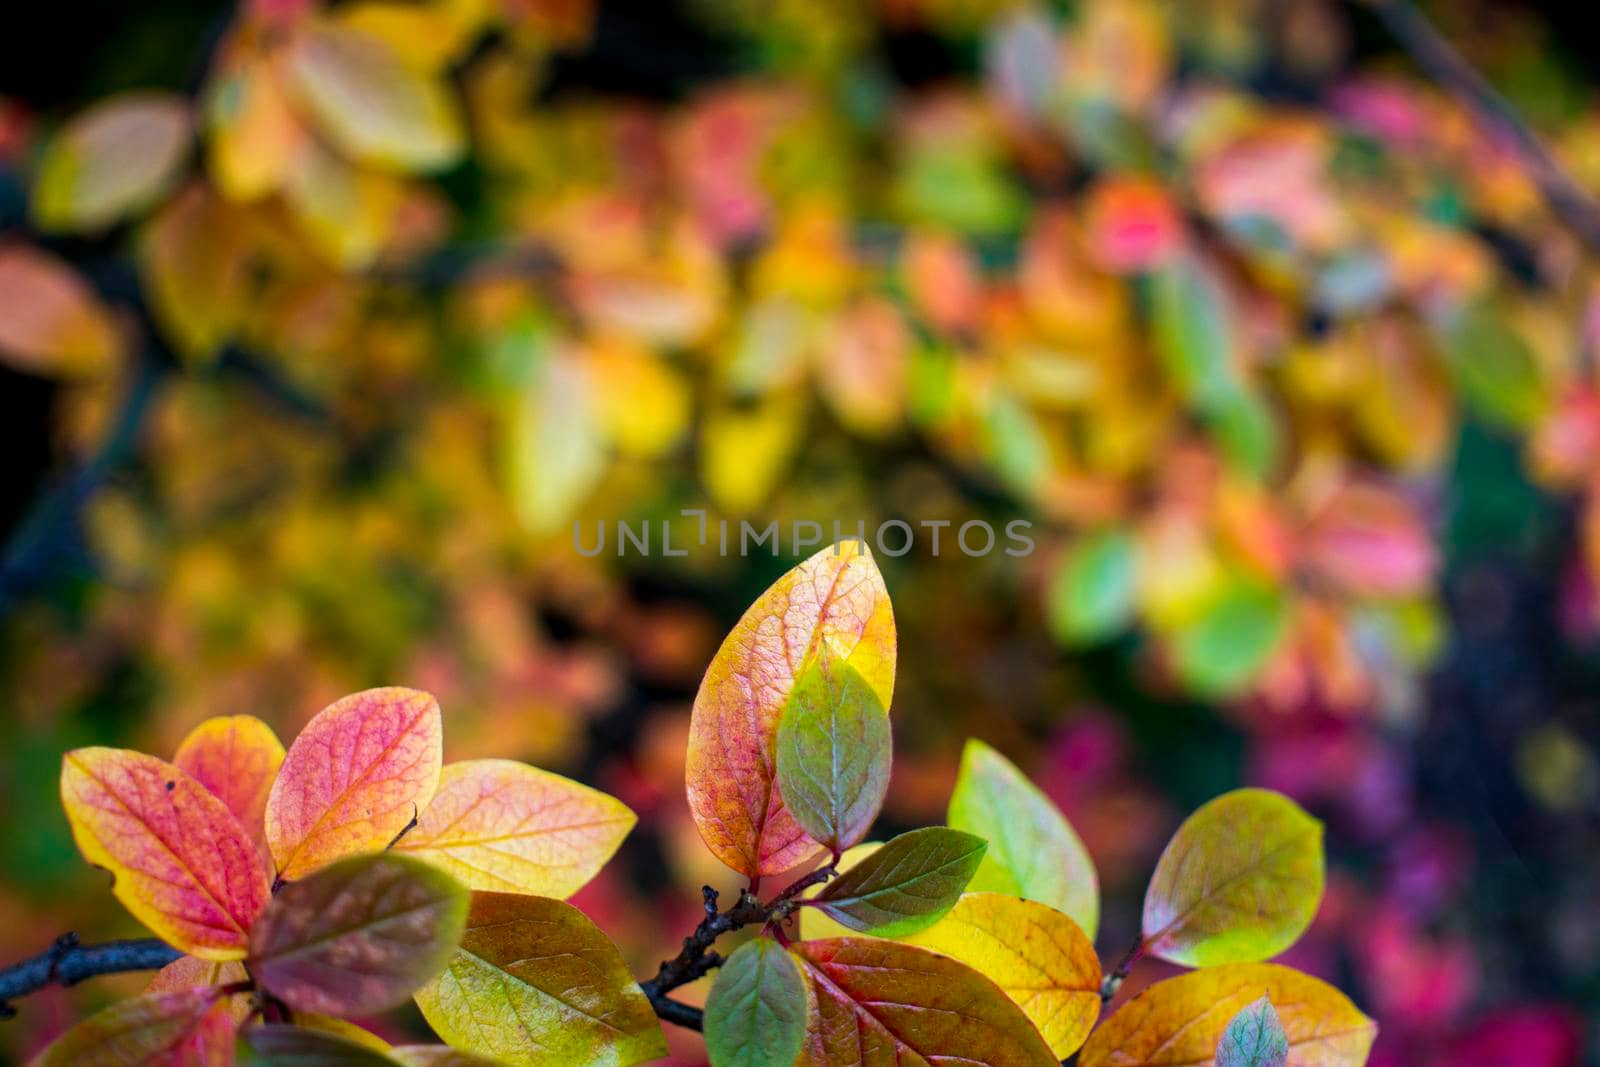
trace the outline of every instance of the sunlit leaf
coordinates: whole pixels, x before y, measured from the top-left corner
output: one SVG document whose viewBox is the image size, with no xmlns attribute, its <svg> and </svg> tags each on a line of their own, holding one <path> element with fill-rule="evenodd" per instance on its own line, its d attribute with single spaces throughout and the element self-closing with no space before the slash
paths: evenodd
<svg viewBox="0 0 1600 1067">
<path fill-rule="evenodd" d="M 1216 1067 L 1286 1067 L 1289 1051 L 1288 1037 L 1273 1005 L 1265 995 L 1239 1010 L 1225 1029 L 1216 1049 Z"/>
<path fill-rule="evenodd" d="M 366 1015 L 397 1006 L 445 967 L 463 931 L 468 902 L 467 891 L 449 875 L 418 859 L 388 854 L 348 858 L 282 887 L 259 918 L 252 932 L 249 965 L 254 978 L 292 1009 L 340 1015 Z"/>
<path fill-rule="evenodd" d="M 1231 320 L 1223 289 L 1201 263 L 1191 258 L 1179 258 L 1158 271 L 1152 278 L 1151 307 L 1153 342 L 1162 364 L 1180 395 L 1201 410 L 1213 410 L 1230 399 L 1240 386 L 1234 360 Z"/>
<path fill-rule="evenodd" d="M 529 385 L 521 394 L 508 427 L 506 451 L 512 499 L 523 522 L 534 532 L 546 533 L 564 525 L 604 472 L 605 455 L 594 397 L 598 387 L 592 369 L 581 356 L 564 348 L 544 354 Z"/>
<path fill-rule="evenodd" d="M 502 1062 L 442 1045 L 407 1045 L 394 1047 L 387 1052 L 389 1058 L 405 1067 L 497 1067 Z"/>
<path fill-rule="evenodd" d="M 270 793 L 265 814 L 266 835 L 281 878 L 294 880 L 344 856 L 385 848 L 430 802 L 435 792 L 441 769 L 442 724 L 439 706 L 429 694 L 402 688 L 380 688 L 353 694 L 331 704 L 312 719 L 290 747 Z"/>
<path fill-rule="evenodd" d="M 926 827 L 897 836 L 831 882 L 815 898 L 816 906 L 834 921 L 852 930 L 890 938 L 907 935 L 930 926 L 955 905 L 980 865 L 986 846 L 981 837 L 942 827 Z"/>
<path fill-rule="evenodd" d="M 205 102 L 208 170 L 221 196 L 231 201 L 254 201 L 281 189 L 309 136 L 292 103 L 277 57 L 260 58 L 251 53 L 223 55 L 218 72 L 209 86 Z"/>
<path fill-rule="evenodd" d="M 622 1067 L 667 1055 L 665 1041 L 653 1010 L 614 946 L 590 920 L 570 905 L 544 897 L 474 892 L 465 935 L 445 971 L 415 994 L 419 1008 L 436 1033 L 451 1045 L 519 1067 Z"/>
<path fill-rule="evenodd" d="M 1173 664 L 1181 679 L 1201 695 L 1219 699 L 1239 695 L 1254 682 L 1288 630 L 1289 606 L 1283 591 L 1244 577 L 1235 577 L 1220 584 L 1203 602 L 1196 617 L 1186 621 L 1173 636 Z"/>
<path fill-rule="evenodd" d="M 338 1037 L 367 1049 L 388 1053 L 391 1047 L 388 1042 L 370 1031 L 339 1017 L 314 1012 L 298 1011 L 293 1016 L 295 1025 Z"/>
<path fill-rule="evenodd" d="M 963 753 L 957 783 L 950 799 L 948 825 L 988 840 L 988 851 L 969 887 L 973 891 L 991 891 L 1038 901 L 1072 917 L 1092 940 L 1098 927 L 1099 905 L 1097 874 L 1081 841 L 1056 806 L 1011 763 L 985 743 L 969 739 Z"/>
<path fill-rule="evenodd" d="M 1320 903 L 1324 879 L 1321 825 L 1283 795 L 1260 789 L 1242 789 L 1219 796 L 1193 813 L 1178 830 L 1160 858 L 1145 898 L 1143 927 L 1147 951 L 1162 958 L 1192 966 L 1258 961 L 1277 955 L 1294 943 L 1309 925 Z"/>
<path fill-rule="evenodd" d="M 1546 397 L 1536 356 L 1528 342 L 1493 304 L 1477 301 L 1443 325 L 1441 341 L 1464 399 L 1473 412 L 1488 422 L 1511 428 L 1527 428 L 1546 409 Z"/>
<path fill-rule="evenodd" d="M 153 993 L 121 1001 L 75 1025 L 32 1060 L 32 1067 L 126 1067 L 131 1063 L 146 1067 L 230 1067 L 233 1061 L 233 1020 L 227 1000 L 218 988 L 206 987 L 169 992 Z"/>
<path fill-rule="evenodd" d="M 888 786 L 892 749 L 888 712 L 866 680 L 849 663 L 836 661 L 830 652 L 822 649 L 796 681 L 779 724 L 776 747 L 776 782 L 789 812 L 804 830 L 835 853 L 856 844 L 866 833 L 881 807 Z"/>
<path fill-rule="evenodd" d="M 1279 965 L 1239 964 L 1204 969 L 1153 984 L 1112 1015 L 1090 1037 L 1079 1056 L 1080 1067 L 1174 1067 L 1181 1064 L 1212 1064 L 1225 1030 L 1238 1013 L 1264 995 L 1276 1005 L 1289 1047 L 1289 1062 L 1298 1067 L 1361 1067 L 1365 1062 L 1377 1029 L 1342 993 L 1319 980 Z"/>
<path fill-rule="evenodd" d="M 202 360 L 211 357 L 236 328 L 248 302 L 249 243 L 245 219 L 198 181 L 179 193 L 151 222 L 141 245 L 143 271 L 154 308 L 163 326 L 186 357 Z"/>
<path fill-rule="evenodd" d="M 394 1067 L 395 1061 L 382 1051 L 371 1048 L 345 1037 L 319 1030 L 287 1025 L 250 1026 L 242 1031 L 243 1067 Z"/>
<path fill-rule="evenodd" d="M 0 247 L 0 361 L 28 373 L 66 377 L 86 377 L 102 374 L 113 368 L 122 347 L 109 312 L 82 279 L 65 264 L 46 253 L 23 245 Z"/>
<path fill-rule="evenodd" d="M 765 501 L 779 481 L 798 447 L 805 423 L 806 407 L 802 399 L 793 393 L 781 393 L 750 408 L 716 408 L 706 414 L 701 423 L 700 448 L 701 476 L 712 499 L 730 515 L 747 515 Z"/>
<path fill-rule="evenodd" d="M 249 928 L 268 900 L 269 884 L 255 845 L 222 801 L 180 768 L 144 753 L 106 748 L 85 748 L 67 752 L 62 765 L 61 796 L 78 847 L 87 859 L 114 874 L 113 892 L 129 911 L 162 939 L 192 955 L 213 960 L 241 959 L 245 954 Z"/>
<path fill-rule="evenodd" d="M 298 152 L 289 171 L 282 195 L 292 214 L 319 251 L 332 265 L 349 270 L 367 266 L 384 250 L 393 238 L 407 189 L 395 175 L 357 166 L 314 141 Z"/>
<path fill-rule="evenodd" d="M 805 1039 L 809 1012 L 807 984 L 794 958 L 774 940 L 761 936 L 737 948 L 719 969 L 705 1006 L 704 1033 L 712 1067 L 792 1067 Z"/>
<path fill-rule="evenodd" d="M 1064 557 L 1051 583 L 1048 598 L 1049 617 L 1054 631 L 1063 642 L 1078 644 L 1103 640 L 1124 630 L 1132 621 L 1135 602 L 1135 548 L 1132 539 L 1124 531 L 1112 529 L 1088 537 L 1074 545 Z"/>
<path fill-rule="evenodd" d="M 464 136 L 456 104 L 438 78 L 407 65 L 385 40 L 361 29 L 324 23 L 304 27 L 292 44 L 287 69 L 291 84 L 314 115 L 324 133 L 340 148 L 355 158 L 403 170 L 437 170 L 455 161 L 464 148 Z"/>
<path fill-rule="evenodd" d="M 264 813 L 268 796 L 284 758 L 284 749 L 270 727 L 248 714 L 208 719 L 194 728 L 180 744 L 172 762 L 221 799 L 253 840 L 264 844 Z"/>
<path fill-rule="evenodd" d="M 974 1067 L 1056 1067 L 1058 1061 L 1027 1017 L 992 981 L 962 963 L 914 946 L 866 937 L 801 942 L 792 950 L 803 966 L 812 989 L 812 1010 L 798 1067 L 832 1067 L 837 1064 L 961 1063 Z"/>
<path fill-rule="evenodd" d="M 525 893 L 565 899 L 588 882 L 614 853 L 637 821 L 633 813 L 619 800 L 561 776 L 510 760 L 487 759 L 448 764 L 442 769 L 437 792 L 417 824 L 395 847 L 395 851 L 417 856 L 446 869 L 469 889 Z"/>
<path fill-rule="evenodd" d="M 786 871 L 816 852 L 818 846 L 788 812 L 774 784 L 776 730 L 796 680 L 824 647 L 837 663 L 854 669 L 885 708 L 891 704 L 896 659 L 895 628 L 888 595 L 874 560 L 861 542 L 843 541 L 814 555 L 783 576 L 748 609 L 713 658 L 695 700 L 688 744 L 686 776 L 690 806 L 703 841 L 724 864 L 752 878 Z"/>
<path fill-rule="evenodd" d="M 955 958 L 992 980 L 1018 1005 L 1037 1028 L 1057 1058 L 1064 1059 L 1081 1046 L 1100 1013 L 1102 971 L 1093 946 L 1075 921 L 1044 904 L 995 893 L 970 893 L 962 896 L 954 908 L 934 925 L 906 939 L 908 943 Z"/>
<path fill-rule="evenodd" d="M 98 231 L 152 205 L 171 187 L 188 155 L 192 139 L 192 123 L 188 104 L 176 94 L 142 92 L 123 94 L 106 99 L 72 121 L 50 143 L 39 163 L 32 204 L 34 217 L 45 230 Z"/>
</svg>

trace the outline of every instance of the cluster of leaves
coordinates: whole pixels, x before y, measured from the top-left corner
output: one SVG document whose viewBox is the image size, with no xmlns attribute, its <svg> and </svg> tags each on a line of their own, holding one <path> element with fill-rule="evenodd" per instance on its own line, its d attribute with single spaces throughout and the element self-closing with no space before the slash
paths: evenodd
<svg viewBox="0 0 1600 1067">
<path fill-rule="evenodd" d="M 262 1063 L 628 1065 L 665 1055 L 661 1025 L 672 989 L 715 969 L 702 1020 L 712 1067 L 834 1067 L 875 1062 L 960 1062 L 989 1067 L 1049 1067 L 1076 1053 L 1082 1067 L 1212 1061 L 1233 1067 L 1362 1066 L 1376 1029 L 1336 988 L 1269 962 L 1305 932 L 1323 896 L 1322 826 L 1282 795 L 1260 789 L 1226 793 L 1191 815 L 1168 844 L 1149 883 L 1138 947 L 1107 976 L 1093 948 L 1099 909 L 1096 869 L 1064 815 L 1006 759 L 978 741 L 969 743 L 949 806 L 948 823 L 865 845 L 889 783 L 896 632 L 888 595 L 872 556 L 857 542 L 842 542 L 795 567 L 754 602 L 714 656 L 693 708 L 687 766 L 687 795 L 705 846 L 750 885 L 727 914 L 708 888 L 706 923 L 649 984 L 635 983 L 613 943 L 577 909 L 562 901 L 608 859 L 634 821 L 620 802 L 535 768 L 495 760 L 441 765 L 440 708 L 427 694 L 396 688 L 353 694 L 317 715 L 285 755 L 268 729 L 250 718 L 215 719 L 195 731 L 170 762 L 127 750 L 81 749 L 65 757 L 61 794 L 80 849 L 115 876 L 115 895 L 158 935 L 188 954 L 158 975 L 149 993 L 92 1016 L 40 1054 L 40 1067 L 83 1063 L 230 1064 L 237 1033 Z M 340 1018 L 383 1011 L 411 997 L 448 1048 L 388 1047 Z M 1142 954 L 1195 969 L 1147 988 L 1096 1028 L 1102 1006 Z M 746 925 L 760 929 L 726 958 L 706 952 L 717 937 Z M 757 897 L 764 878 L 806 871 L 765 904 Z"/>
<path fill-rule="evenodd" d="M 73 380 L 62 421 L 81 446 L 103 428 L 141 347 L 125 314 L 49 249 L 54 234 L 99 236 L 131 254 L 160 335 L 184 363 L 158 394 L 143 448 L 151 476 L 98 497 L 88 523 L 100 565 L 121 585 L 90 606 L 93 637 L 133 649 L 184 685 L 183 707 L 216 706 L 218 680 L 296 705 L 327 678 L 493 660 L 470 684 L 472 703 L 511 708 L 518 679 L 479 646 L 438 632 L 429 620 L 497 611 L 486 589 L 511 589 L 562 548 L 572 519 L 658 516 L 702 505 L 725 517 L 880 518 L 870 485 L 807 497 L 794 469 L 837 460 L 836 439 L 897 462 L 913 441 L 949 470 L 1003 491 L 1048 530 L 1039 596 L 1064 643 L 1093 644 L 1142 628 L 1158 674 L 1199 695 L 1353 707 L 1400 702 L 1437 643 L 1432 496 L 1463 418 L 1529 434 L 1531 467 L 1554 486 L 1579 492 L 1593 479 L 1600 430 L 1591 336 L 1564 327 L 1593 315 L 1593 269 L 1512 154 L 1448 97 L 1401 77 L 1353 72 L 1344 63 L 1345 16 L 1331 3 L 1297 3 L 1278 55 L 1261 5 L 1086 0 L 1065 16 L 1043 5 L 899 2 L 867 14 L 848 4 L 703 0 L 701 15 L 754 43 L 751 77 L 698 90 L 682 105 L 539 97 L 551 51 L 581 45 L 590 5 L 293 1 L 241 4 L 197 99 L 150 91 L 112 97 L 53 130 L 19 126 L 8 161 L 30 180 L 36 237 L 0 248 L 0 348 L 15 365 Z M 906 28 L 930 31 L 954 58 L 937 89 L 895 84 L 873 42 Z M 1288 68 L 1305 88 L 1291 103 L 1247 89 L 1261 67 Z M 1592 169 L 1596 129 L 1575 121 L 1557 148 L 1581 175 Z M 1518 284 L 1524 258 L 1541 269 L 1538 296 Z"/>
</svg>

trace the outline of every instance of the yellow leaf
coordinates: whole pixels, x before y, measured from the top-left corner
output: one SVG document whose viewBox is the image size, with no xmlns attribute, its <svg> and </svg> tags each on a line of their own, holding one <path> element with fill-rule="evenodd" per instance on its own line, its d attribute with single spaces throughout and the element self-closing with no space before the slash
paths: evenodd
<svg viewBox="0 0 1600 1067">
<path fill-rule="evenodd" d="M 394 847 L 444 868 L 470 889 L 502 891 L 566 898 L 587 883 L 611 857 L 636 822 L 634 814 L 617 799 L 555 774 L 510 760 L 488 759 L 447 764 L 441 773 L 437 792 L 416 826 Z"/>
<path fill-rule="evenodd" d="M 720 507 L 733 516 L 748 514 L 768 497 L 786 469 L 798 445 L 807 407 L 797 394 L 784 394 L 768 399 L 752 409 L 727 408 L 708 414 L 703 425 L 701 444 L 701 474 L 707 490 Z"/>
<path fill-rule="evenodd" d="M 245 219 L 198 181 L 174 198 L 153 220 L 143 236 L 141 263 L 157 316 L 184 355 L 194 359 L 209 359 L 236 329 L 246 301 L 250 247 Z"/>
<path fill-rule="evenodd" d="M 1081 1067 L 1210 1067 L 1225 1027 L 1240 1010 L 1264 995 L 1274 1004 L 1288 1038 L 1291 1067 L 1362 1067 L 1376 1034 L 1376 1024 L 1360 1012 L 1341 992 L 1324 982 L 1282 966 L 1266 964 L 1236 964 L 1201 970 L 1153 984 L 1112 1015 L 1090 1037 L 1078 1058 Z"/>
<path fill-rule="evenodd" d="M 408 66 L 388 42 L 370 32 L 327 22 L 305 27 L 290 46 L 287 70 L 290 83 L 330 141 L 354 158 L 402 171 L 435 171 L 454 163 L 466 145 L 457 106 L 441 80 Z"/>
<path fill-rule="evenodd" d="M 225 55 L 206 98 L 207 156 L 210 173 L 221 195 L 232 201 L 253 201 L 283 189 L 309 137 L 289 98 L 279 61 L 244 51 Z"/>
<path fill-rule="evenodd" d="M 192 141 L 192 124 L 188 103 L 174 93 L 126 93 L 102 101 L 67 125 L 50 143 L 41 160 L 33 193 L 33 214 L 41 227 L 49 230 L 98 231 L 154 204 L 171 186 L 186 159 Z"/>
<path fill-rule="evenodd" d="M 932 927 L 902 940 L 961 961 L 995 982 L 1035 1024 L 1057 1058 L 1064 1059 L 1081 1046 L 1100 1013 L 1101 966 L 1092 944 L 1072 918 L 1042 904 L 996 893 L 966 893 L 951 911 Z"/>
</svg>

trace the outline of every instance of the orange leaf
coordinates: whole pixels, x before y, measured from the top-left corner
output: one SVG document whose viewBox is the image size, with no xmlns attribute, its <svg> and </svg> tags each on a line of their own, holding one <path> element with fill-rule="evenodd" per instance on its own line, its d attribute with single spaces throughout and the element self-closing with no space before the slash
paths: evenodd
<svg viewBox="0 0 1600 1067">
<path fill-rule="evenodd" d="M 264 844 L 264 811 L 272 784 L 284 759 L 284 749 L 270 727 L 260 720 L 247 715 L 210 718 L 195 727 L 181 743 L 173 759 L 174 764 L 187 772 L 224 802 L 253 840 Z"/>
<path fill-rule="evenodd" d="M 165 941 L 192 955 L 213 960 L 241 959 L 246 953 L 249 927 L 269 898 L 269 885 L 255 846 L 225 804 L 183 770 L 153 756 L 126 750 L 86 747 L 68 753 L 63 762 L 61 793 L 75 840 L 86 859 L 114 874 L 113 892 L 129 911 Z"/>
<path fill-rule="evenodd" d="M 694 703 L 687 758 L 687 792 L 697 827 L 708 848 L 726 865 L 751 878 L 788 870 L 815 853 L 818 847 L 785 809 L 775 783 L 775 747 L 777 727 L 797 677 L 822 647 L 855 670 L 885 708 L 891 703 L 896 659 L 895 628 L 887 592 L 871 554 L 859 542 L 845 541 L 816 554 L 783 576 L 752 605 L 722 644 L 706 674 Z"/>
<path fill-rule="evenodd" d="M 834 1064 L 961 1063 L 977 1067 L 1055 1067 L 1059 1062 L 1027 1017 L 993 982 L 964 964 L 918 947 L 878 939 L 843 938 L 802 942 L 793 949 L 815 993 L 805 1043 L 796 1067 L 829 1067 Z"/>
<path fill-rule="evenodd" d="M 121 348 L 108 311 L 75 272 L 51 255 L 28 247 L 14 246 L 0 250 L 0 359 L 20 370 L 41 375 L 92 376 L 109 370 Z"/>
<path fill-rule="evenodd" d="M 611 857 L 637 821 L 633 813 L 619 801 L 603 793 L 544 770 L 509 760 L 488 759 L 449 764 L 442 769 L 437 793 L 415 827 L 395 847 L 431 862 L 450 872 L 470 889 L 509 892 L 565 898 L 586 884 Z"/>
<path fill-rule="evenodd" d="M 266 837 L 281 878 L 294 880 L 344 856 L 385 848 L 433 798 L 441 774 L 442 724 L 439 706 L 431 695 L 411 689 L 393 687 L 368 690 L 342 698 L 318 713 L 291 746 L 269 796 L 265 814 Z"/>
<path fill-rule="evenodd" d="M 1275 1005 L 1288 1040 L 1291 1067 L 1359 1067 L 1364 1064 L 1376 1033 L 1376 1024 L 1362 1014 L 1337 988 L 1284 966 L 1265 964 L 1235 964 L 1200 970 L 1150 985 L 1094 1031 L 1080 1053 L 1079 1067 L 1211 1067 L 1223 1032 L 1239 1011 L 1264 995 Z"/>
</svg>

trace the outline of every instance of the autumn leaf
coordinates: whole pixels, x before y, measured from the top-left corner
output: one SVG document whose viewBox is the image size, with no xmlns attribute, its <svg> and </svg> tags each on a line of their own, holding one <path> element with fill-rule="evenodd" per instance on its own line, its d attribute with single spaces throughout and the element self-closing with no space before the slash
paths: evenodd
<svg viewBox="0 0 1600 1067">
<path fill-rule="evenodd" d="M 776 733 L 796 680 L 823 649 L 856 672 L 886 708 L 890 706 L 895 670 L 895 628 L 887 592 L 870 552 L 859 542 L 845 541 L 820 552 L 791 570 L 756 600 L 727 637 L 709 667 L 696 698 L 691 721 L 686 776 L 690 806 L 702 839 L 719 860 L 749 878 L 778 873 L 799 865 L 819 848 L 785 807 L 775 783 Z"/>
<path fill-rule="evenodd" d="M 427 693 L 401 688 L 379 688 L 353 694 L 331 704 L 310 721 L 290 747 L 270 793 L 265 814 L 266 835 L 281 879 L 297 879 L 338 858 L 386 847 L 432 799 L 440 777 L 443 723 L 437 702 Z"/>
<path fill-rule="evenodd" d="M 185 955 L 168 964 L 157 972 L 143 992 L 147 994 L 197 989 L 229 984 L 248 980 L 248 974 L 239 960 L 206 960 L 193 956 Z"/>
<path fill-rule="evenodd" d="M 700 421 L 699 448 L 700 476 L 711 499 L 728 515 L 750 514 L 770 496 L 801 443 L 809 406 L 803 393 L 791 389 L 769 395 L 753 406 L 720 405 L 708 411 Z"/>
<path fill-rule="evenodd" d="M 65 126 L 49 144 L 39 163 L 32 201 L 32 213 L 42 229 L 60 231 L 96 231 L 152 206 L 173 184 L 188 155 L 194 135 L 189 106 L 178 94 L 140 92 L 123 94 L 103 100 Z"/>
<path fill-rule="evenodd" d="M 227 1067 L 232 1063 L 234 1023 L 225 994 L 213 986 L 153 993 L 120 1001 L 72 1027 L 31 1061 L 31 1067 L 123 1067 L 135 1063 L 145 1067 Z"/>
<path fill-rule="evenodd" d="M 1257 678 L 1288 631 L 1290 601 L 1281 589 L 1239 575 L 1224 581 L 1204 599 L 1195 618 L 1185 621 L 1172 636 L 1172 656 L 1177 673 L 1196 693 L 1214 699 L 1233 698 L 1244 692 Z"/>
<path fill-rule="evenodd" d="M 487 1058 L 442 1045 L 410 1045 L 394 1047 L 388 1051 L 389 1058 L 403 1067 L 501 1067 L 500 1061 Z"/>
<path fill-rule="evenodd" d="M 485 759 L 445 765 L 440 776 L 438 790 L 417 824 L 395 847 L 395 851 L 418 856 L 450 872 L 469 889 L 511 892 L 566 898 L 587 883 L 611 857 L 637 821 L 633 813 L 617 799 L 556 774 L 509 760 Z"/>
<path fill-rule="evenodd" d="M 388 1053 L 391 1047 L 384 1039 L 360 1026 L 339 1017 L 315 1012 L 300 1011 L 294 1013 L 293 1019 L 296 1026 L 329 1034 L 368 1049 Z"/>
<path fill-rule="evenodd" d="M 69 266 L 43 251 L 20 245 L 0 246 L 0 360 L 27 373 L 70 378 L 99 376 L 114 368 L 122 347 L 110 313 L 89 287 Z"/>
<path fill-rule="evenodd" d="M 891 730 L 887 711 L 864 678 L 848 664 L 836 662 L 828 651 L 821 651 L 796 682 L 779 724 L 776 749 L 776 783 L 790 814 L 808 834 L 836 854 L 862 840 L 880 810 L 888 787 L 892 753 Z"/>
<path fill-rule="evenodd" d="M 420 860 L 391 853 L 345 859 L 279 890 L 252 930 L 249 966 L 255 980 L 293 1009 L 339 1015 L 365 1015 L 396 1007 L 445 967 L 463 931 L 468 904 L 467 891 L 450 876 Z"/>
<path fill-rule="evenodd" d="M 455 162 L 465 145 L 459 110 L 440 79 L 407 65 L 384 39 L 359 29 L 328 23 L 317 23 L 304 27 L 290 46 L 286 69 L 289 83 L 330 140 L 352 158 L 403 171 L 435 171 Z"/>
<path fill-rule="evenodd" d="M 1230 314 L 1224 289 L 1200 261 L 1185 257 L 1174 260 L 1153 275 L 1151 286 L 1151 311 L 1153 343 L 1164 369 L 1181 396 L 1200 411 L 1213 411 L 1231 399 L 1240 386 L 1233 348 Z"/>
<path fill-rule="evenodd" d="M 210 718 L 196 726 L 180 744 L 173 758 L 173 763 L 188 773 L 222 801 L 254 841 L 265 843 L 264 815 L 267 799 L 284 757 L 284 749 L 272 729 L 259 719 L 246 715 Z"/>
<path fill-rule="evenodd" d="M 196 181 L 177 195 L 152 219 L 140 242 L 140 265 L 155 313 L 181 354 L 193 360 L 208 360 L 234 332 L 247 307 L 250 258 L 249 232 L 246 217 L 220 199 L 206 184 Z"/>
<path fill-rule="evenodd" d="M 704 1030 L 711 1067 L 791 1067 L 800 1053 L 805 1036 L 809 1012 L 807 984 L 794 958 L 775 940 L 759 936 L 736 949 L 718 970 L 705 1006 Z"/>
<path fill-rule="evenodd" d="M 1216 798 L 1193 813 L 1177 831 L 1160 858 L 1146 894 L 1143 923 L 1146 951 L 1173 962 L 1199 967 L 1259 961 L 1277 955 L 1292 945 L 1309 925 L 1320 903 L 1324 880 L 1321 825 L 1283 795 L 1262 789 L 1241 789 Z"/>
<path fill-rule="evenodd" d="M 1100 1014 L 1102 971 L 1092 943 L 1073 919 L 1043 904 L 996 893 L 970 893 L 962 896 L 953 909 L 934 925 L 905 939 L 907 943 L 952 957 L 991 979 L 1017 1004 L 1042 1035 L 1056 1058 L 1065 1059 L 1080 1047 Z"/>
<path fill-rule="evenodd" d="M 1236 964 L 1203 969 L 1159 982 L 1143 990 L 1092 1033 L 1079 1056 L 1079 1067 L 1170 1067 L 1211 1064 L 1230 1022 L 1244 1009 L 1265 995 L 1277 1007 L 1289 1049 L 1289 1062 L 1298 1067 L 1363 1067 L 1377 1027 L 1334 987 L 1286 967 L 1267 964 Z"/>
<path fill-rule="evenodd" d="M 247 48 L 223 52 L 204 100 L 207 168 L 221 196 L 232 202 L 256 201 L 280 190 L 310 135 L 295 109 L 277 53 L 264 57 Z"/>
<path fill-rule="evenodd" d="M 76 841 L 86 860 L 113 873 L 113 893 L 133 915 L 164 940 L 187 953 L 211 960 L 241 959 L 245 954 L 250 926 L 269 898 L 268 880 L 255 845 L 223 802 L 183 770 L 158 758 L 134 751 L 85 747 L 67 753 L 62 763 L 61 796 Z"/>
<path fill-rule="evenodd" d="M 624 1067 L 666 1055 L 667 1048 L 655 1013 L 615 947 L 583 913 L 565 903 L 544 897 L 474 892 L 465 935 L 445 970 L 414 995 L 432 1029 L 450 1045 L 500 1060 L 513 1067 Z"/>
<path fill-rule="evenodd" d="M 242 1031 L 242 1043 L 246 1056 L 242 1062 L 249 1067 L 394 1067 L 395 1061 L 386 1053 L 333 1033 L 296 1026 L 278 1024 L 248 1027 Z"/>
<path fill-rule="evenodd" d="M 961 1063 L 976 1067 L 1057 1067 L 1058 1060 L 1020 1009 L 992 981 L 960 962 L 911 945 L 868 937 L 801 942 L 792 951 L 803 967 L 814 994 L 807 1031 L 797 1067 L 831 1067 L 836 1064 L 918 1063 Z"/>
<path fill-rule="evenodd" d="M 848 929 L 889 937 L 904 936 L 932 925 L 957 902 L 984 857 L 986 842 L 974 835 L 942 827 L 928 827 L 897 836 L 830 883 L 813 899 L 823 913 Z"/>
<path fill-rule="evenodd" d="M 1289 1051 L 1288 1038 L 1278 1014 L 1268 998 L 1263 996 L 1239 1010 L 1225 1029 L 1216 1049 L 1216 1067 L 1286 1067 Z"/>
<path fill-rule="evenodd" d="M 1092 862 L 1078 836 L 1054 804 L 1011 763 L 985 743 L 970 739 L 964 749 L 956 785 L 949 802 L 948 825 L 986 839 L 989 845 L 985 858 L 969 887 L 971 891 L 992 891 L 1039 901 L 1073 918 L 1092 941 L 1097 929 L 1099 909 L 1097 877 Z"/>
<path fill-rule="evenodd" d="M 595 398 L 600 389 L 589 363 L 578 354 L 564 346 L 541 354 L 532 379 L 518 397 L 507 424 L 505 451 L 512 498 L 521 521 L 534 533 L 548 533 L 563 525 L 592 490 L 605 470 L 605 449 Z"/>
</svg>

